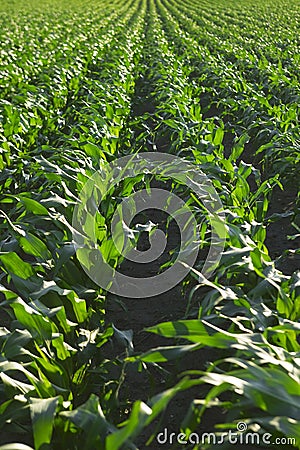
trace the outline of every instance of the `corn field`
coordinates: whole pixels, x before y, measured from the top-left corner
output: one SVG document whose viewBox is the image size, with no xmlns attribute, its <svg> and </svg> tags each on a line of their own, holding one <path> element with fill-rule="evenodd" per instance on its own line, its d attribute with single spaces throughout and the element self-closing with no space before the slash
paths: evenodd
<svg viewBox="0 0 300 450">
<path fill-rule="evenodd" d="M 296 0 L 81 0 L 1 0 L 0 11 L 0 450 L 42 450 L 213 449 L 300 448 L 300 192 L 300 84 L 300 3 Z"/>
</svg>

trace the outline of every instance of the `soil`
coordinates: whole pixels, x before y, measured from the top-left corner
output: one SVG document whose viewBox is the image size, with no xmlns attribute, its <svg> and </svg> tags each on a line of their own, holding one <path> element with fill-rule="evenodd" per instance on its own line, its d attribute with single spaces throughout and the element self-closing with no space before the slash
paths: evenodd
<svg viewBox="0 0 300 450">
<path fill-rule="evenodd" d="M 169 291 L 154 297 L 137 299 L 109 296 L 107 302 L 107 323 L 112 323 L 120 330 L 132 330 L 134 349 L 136 353 L 145 352 L 150 349 L 161 346 L 174 345 L 174 340 L 161 337 L 145 331 L 145 328 L 165 321 L 172 321 L 181 319 L 185 316 L 188 299 L 188 292 L 183 292 L 182 285 L 178 285 Z M 174 385 L 182 371 L 190 369 L 197 370 L 205 370 L 209 363 L 226 354 L 211 348 L 203 348 L 184 357 L 179 360 L 162 364 L 164 372 L 154 367 L 149 367 L 149 371 L 138 372 L 137 365 L 133 364 L 127 366 L 125 377 L 120 393 L 121 400 L 132 402 L 141 399 L 147 402 L 151 397 L 165 389 Z M 170 403 L 163 417 L 155 421 L 136 441 L 140 449 L 156 450 L 160 447 L 170 449 L 170 445 L 159 445 L 155 440 L 146 448 L 146 442 L 153 431 L 157 433 L 162 432 L 166 426 L 170 432 L 179 433 L 180 424 L 188 411 L 191 403 L 195 398 L 203 399 L 207 392 L 207 386 L 201 386 L 177 395 Z M 266 243 L 272 258 L 282 257 L 276 263 L 279 270 L 288 275 L 300 269 L 300 256 L 290 252 L 285 254 L 286 250 L 299 248 L 299 240 L 289 241 L 288 236 L 297 233 L 291 225 L 291 218 L 278 216 L 278 220 L 271 223 L 267 229 Z M 168 257 L 168 251 L 177 247 L 179 243 L 178 231 L 175 226 L 169 234 L 168 243 L 165 253 L 151 265 L 138 265 L 127 260 L 122 266 L 123 273 L 140 277 L 147 277 L 158 273 L 161 263 L 166 261 Z M 282 192 L 278 187 L 274 191 L 269 210 L 269 217 L 276 213 L 287 213 L 293 210 L 298 192 L 297 186 L 287 186 Z M 155 105 L 149 101 L 151 86 L 145 84 L 145 79 L 136 84 L 136 97 L 141 99 L 134 106 L 132 112 L 132 118 L 148 113 L 152 114 L 155 110 Z M 198 434 L 213 431 L 215 424 L 226 422 L 224 411 L 215 408 L 206 412 L 198 430 Z M 124 346 L 116 341 L 110 351 L 110 359 L 124 354 Z M 160 222 L 162 226 L 167 219 L 158 215 L 156 211 L 149 211 L 147 219 L 155 223 Z M 0 314 L 0 326 L 4 327 L 9 325 L 9 318 L 3 310 Z M 246 162 L 253 162 L 253 151 L 248 147 L 246 152 L 242 156 Z M 155 143 L 158 151 L 167 151 L 167 142 L 159 140 Z M 146 249 L 148 244 L 147 236 L 142 236 L 139 245 L 139 250 Z M 232 140 L 227 136 L 228 142 L 224 143 L 229 148 Z M 210 114 L 217 114 L 217 111 L 210 111 Z M 240 449 L 236 444 L 235 449 Z"/>
<path fill-rule="evenodd" d="M 143 353 L 153 348 L 175 344 L 174 340 L 161 337 L 145 331 L 145 328 L 165 321 L 172 321 L 182 319 L 186 312 L 188 292 L 183 292 L 181 284 L 161 295 L 149 298 L 137 299 L 109 296 L 107 306 L 107 321 L 114 324 L 120 330 L 132 330 L 133 336 L 134 352 Z M 205 370 L 210 362 L 225 356 L 225 352 L 210 348 L 203 348 L 184 357 L 179 360 L 162 364 L 162 366 L 167 373 L 162 373 L 149 365 L 149 371 L 138 372 L 137 365 L 128 365 L 123 385 L 121 391 L 121 400 L 132 402 L 141 399 L 146 402 L 154 395 L 174 385 L 179 379 L 179 374 L 183 371 L 190 369 L 195 370 Z M 152 432 L 159 433 L 163 431 L 166 426 L 169 432 L 179 433 L 181 423 L 188 411 L 193 399 L 203 399 L 209 387 L 201 386 L 179 394 L 171 401 L 164 415 L 160 420 L 156 420 L 136 441 L 139 449 L 157 450 L 159 448 L 179 448 L 183 447 L 159 445 L 155 440 L 146 447 L 146 442 Z M 291 247 L 291 242 L 287 238 L 287 234 L 292 232 L 289 218 L 280 218 L 269 226 L 266 243 L 270 251 L 271 256 L 275 258 Z M 287 212 L 293 207 L 296 190 L 291 188 L 284 191 L 275 189 L 269 212 L 269 216 L 276 212 Z M 128 275 L 140 277 L 147 277 L 155 274 L 159 271 L 161 260 L 156 260 L 151 267 L 126 261 L 122 266 L 122 272 Z M 216 408 L 206 412 L 197 431 L 199 435 L 205 432 L 213 432 L 215 424 L 227 422 L 223 411 Z M 287 275 L 300 268 L 299 258 L 287 255 L 286 260 L 281 260 L 277 266 Z M 175 229 L 169 236 L 166 251 L 177 246 L 180 241 Z M 147 240 L 144 236 L 139 243 L 138 249 L 142 250 L 147 248 Z M 148 219 L 154 222 L 159 219 L 155 211 L 149 211 Z M 116 343 L 114 350 L 117 356 L 123 355 L 124 349 Z M 294 242 L 295 247 L 300 245 Z"/>
<path fill-rule="evenodd" d="M 120 330 L 132 330 L 133 336 L 134 352 L 143 353 L 153 348 L 176 344 L 172 339 L 167 339 L 145 331 L 145 328 L 165 321 L 172 321 L 182 319 L 185 315 L 187 304 L 188 293 L 182 291 L 182 285 L 178 285 L 171 290 L 161 295 L 149 298 L 134 299 L 130 298 L 119 298 L 109 297 L 107 305 L 107 321 L 114 324 Z M 149 371 L 138 372 L 137 365 L 128 365 L 124 383 L 121 390 L 121 399 L 133 401 L 140 399 L 146 402 L 154 395 L 174 385 L 179 379 L 179 374 L 187 369 L 198 370 L 205 370 L 210 362 L 227 355 L 217 349 L 204 348 L 183 357 L 179 360 L 162 364 L 167 373 L 162 374 L 149 365 Z M 159 448 L 182 448 L 182 446 L 159 445 L 155 440 L 146 447 L 146 442 L 153 431 L 156 435 L 163 431 L 166 426 L 169 432 L 179 433 L 181 423 L 186 415 L 193 400 L 205 398 L 208 387 L 201 386 L 179 394 L 171 401 L 161 420 L 156 420 L 136 441 L 139 449 L 157 450 Z M 272 258 L 280 256 L 288 249 L 295 247 L 299 248 L 299 242 L 287 240 L 287 235 L 293 233 L 289 218 L 281 218 L 269 225 L 266 242 Z M 269 212 L 269 216 L 276 212 L 286 212 L 293 206 L 295 197 L 295 189 L 288 189 L 282 192 L 275 189 Z M 205 432 L 213 431 L 216 424 L 226 422 L 224 411 L 215 408 L 206 412 L 197 431 L 199 435 Z M 137 267 L 134 263 L 126 261 L 122 268 L 123 273 L 140 277 L 147 277 L 157 273 L 161 262 L 157 260 L 151 268 L 144 268 L 142 264 Z M 300 270 L 300 260 L 299 255 L 289 254 L 278 262 L 277 266 L 285 275 L 290 275 L 296 270 Z M 175 233 L 170 235 L 167 246 L 172 249 L 178 245 L 178 237 Z M 123 353 L 124 349 L 116 346 L 115 351 Z M 148 219 L 154 222 L 156 218 L 150 215 Z M 146 246 L 144 241 L 140 247 Z"/>
<path fill-rule="evenodd" d="M 108 296 L 107 307 L 107 323 L 112 323 L 120 330 L 132 330 L 133 336 L 134 352 L 141 353 L 156 347 L 174 345 L 174 340 L 161 337 L 145 331 L 145 328 L 165 321 L 172 321 L 181 319 L 185 316 L 188 299 L 188 292 L 183 291 L 182 285 L 178 285 L 169 291 L 154 297 L 137 299 Z M 205 370 L 209 363 L 225 355 L 216 349 L 204 348 L 177 360 L 162 364 L 164 372 L 150 366 L 148 371 L 139 372 L 136 364 L 129 364 L 126 369 L 125 379 L 120 392 L 121 400 L 132 402 L 141 399 L 147 402 L 151 397 L 165 389 L 172 386 L 180 379 L 179 374 L 187 369 L 200 370 Z M 277 220 L 270 223 L 267 228 L 266 244 L 272 258 L 277 259 L 276 265 L 285 275 L 290 275 L 295 271 L 300 269 L 300 255 L 295 254 L 292 250 L 300 247 L 299 239 L 291 240 L 287 237 L 296 234 L 296 230 L 291 224 L 291 216 L 287 215 L 294 210 L 295 204 L 299 189 L 295 186 L 286 186 L 283 191 L 279 187 L 274 189 L 267 217 L 278 214 Z M 159 445 L 155 440 L 146 447 L 146 443 L 151 433 L 157 434 L 163 431 L 166 426 L 169 432 L 179 433 L 180 425 L 194 399 L 203 399 L 207 392 L 208 386 L 201 386 L 176 395 L 169 405 L 162 418 L 158 419 L 137 439 L 136 443 L 140 449 L 156 450 L 160 448 L 180 448 L 169 444 Z M 177 247 L 181 243 L 176 226 L 170 227 L 167 247 L 163 255 L 152 264 L 136 264 L 126 260 L 122 267 L 122 272 L 130 276 L 147 277 L 157 274 L 162 263 L 168 259 L 168 251 Z M 226 421 L 223 410 L 215 408 L 206 412 L 200 425 L 197 429 L 198 434 L 213 431 L 215 425 Z M 148 210 L 147 219 L 164 227 L 166 217 L 154 210 Z M 153 112 L 154 105 L 148 104 L 135 106 L 134 115 L 141 115 L 147 112 Z M 124 347 L 116 342 L 110 352 L 110 359 L 124 354 Z M 143 234 L 138 244 L 139 250 L 147 250 L 149 243 L 146 234 Z M 5 327 L 9 325 L 10 319 L 5 312 L 0 311 L 0 326 Z M 250 147 L 242 156 L 245 162 L 254 162 Z M 166 142 L 157 142 L 158 150 L 165 151 Z M 13 436 L 7 436 L 6 440 L 13 440 Z M 231 140 L 224 144 L 229 148 Z M 136 222 L 144 220 L 140 217 L 137 217 Z M 287 213 L 282 218 L 281 213 Z"/>
<path fill-rule="evenodd" d="M 172 321 L 181 319 L 185 316 L 189 293 L 182 290 L 182 285 L 178 285 L 171 290 L 155 297 L 137 299 L 108 297 L 106 316 L 108 323 L 112 323 L 120 330 L 132 330 L 134 349 L 135 353 L 143 353 L 155 347 L 175 345 L 174 340 L 164 338 L 145 331 L 147 327 L 166 321 Z M 203 348 L 184 357 L 177 361 L 165 363 L 161 365 L 168 374 L 164 374 L 150 366 L 147 371 L 138 372 L 137 367 L 128 365 L 124 383 L 121 390 L 121 399 L 133 401 L 140 399 L 146 402 L 155 394 L 174 385 L 179 379 L 179 374 L 183 371 L 190 369 L 197 370 L 205 370 L 210 362 L 227 355 L 217 349 Z M 139 449 L 159 450 L 157 448 L 182 448 L 182 445 L 160 445 L 154 440 L 146 446 L 147 439 L 155 431 L 156 435 L 167 427 L 169 432 L 179 433 L 181 423 L 188 411 L 192 401 L 196 399 L 204 399 L 209 386 L 201 386 L 179 394 L 171 401 L 161 420 L 157 420 L 135 441 Z M 283 255 L 276 263 L 276 267 L 286 275 L 290 275 L 296 270 L 300 270 L 300 256 L 293 253 L 287 253 L 288 249 L 300 248 L 299 240 L 290 241 L 287 236 L 297 234 L 291 224 L 291 217 L 279 217 L 268 225 L 266 243 L 270 256 L 275 259 Z M 298 186 L 286 186 L 284 190 L 275 187 L 269 206 L 268 217 L 276 213 L 282 214 L 293 211 L 299 190 Z M 136 117 L 148 113 L 153 114 L 155 110 L 155 105 L 149 93 L 151 86 L 151 80 L 147 80 L 147 75 L 142 79 L 136 85 L 139 100 L 133 107 L 132 116 Z M 162 261 L 158 259 L 151 267 L 142 264 L 138 265 L 126 260 L 122 266 L 122 273 L 139 277 L 147 277 L 158 273 Z M 218 408 L 214 408 L 205 413 L 200 425 L 197 429 L 198 434 L 213 431 L 216 424 L 226 422 L 225 412 Z M 261 170 L 260 164 L 254 157 L 255 149 L 248 145 L 240 158 Z M 175 248 L 179 244 L 178 235 L 175 231 L 169 236 L 166 252 L 171 248 Z M 163 138 L 159 137 L 154 143 L 158 151 L 167 152 L 168 144 Z M 224 140 L 225 152 L 229 152 L 232 144 L 233 136 L 227 133 Z M 150 211 L 146 218 L 155 223 L 158 218 L 155 211 Z M 213 108 L 206 113 L 206 117 L 213 115 L 218 115 L 219 111 Z M 140 250 L 147 247 L 147 240 L 141 239 Z M 154 128 L 155 124 L 149 117 L 147 123 L 150 128 Z M 254 177 L 250 177 L 250 188 L 255 189 Z M 153 150 L 147 142 L 148 150 Z M 125 349 L 119 348 L 120 353 Z M 243 448 L 235 445 L 236 449 Z"/>
<path fill-rule="evenodd" d="M 182 319 L 185 315 L 187 304 L 187 293 L 182 292 L 182 288 L 180 284 L 169 291 L 155 297 L 137 299 L 127 298 L 118 298 L 118 302 L 112 295 L 108 300 L 106 314 L 108 322 L 113 323 L 118 329 L 125 330 L 131 329 L 133 333 L 134 352 L 142 353 L 153 348 L 165 346 L 175 345 L 174 340 L 165 338 L 145 331 L 145 328 L 165 321 L 173 321 Z M 149 365 L 149 372 L 138 372 L 137 365 L 127 366 L 125 382 L 121 390 L 121 397 L 125 400 L 129 398 L 130 402 L 140 399 L 147 402 L 149 398 L 170 387 L 180 380 L 179 374 L 187 369 L 205 370 L 208 364 L 221 356 L 217 349 L 211 349 L 204 348 L 188 355 L 176 361 L 165 363 L 161 366 L 168 372 L 162 373 Z M 146 441 L 154 430 L 159 434 L 166 426 L 169 431 L 179 433 L 180 425 L 187 412 L 192 401 L 196 398 L 204 398 L 208 389 L 202 386 L 177 395 L 170 403 L 161 421 L 157 420 L 138 438 L 139 449 L 147 448 L 154 450 L 161 446 L 155 441 L 146 448 Z M 137 277 L 147 277 L 157 273 L 160 267 L 160 262 L 158 258 L 153 264 L 152 268 L 145 269 L 141 264 L 137 266 L 128 260 L 122 267 L 122 273 L 133 275 Z M 212 431 L 215 423 L 222 421 L 222 411 L 207 413 L 199 432 Z M 167 251 L 171 248 L 176 248 L 179 243 L 177 233 L 171 233 L 166 250 Z M 150 215 L 148 218 L 152 221 L 156 218 Z M 119 351 L 125 350 L 119 347 Z"/>
<path fill-rule="evenodd" d="M 276 260 L 276 267 L 286 275 L 292 275 L 295 271 L 300 270 L 300 254 L 296 254 L 294 251 L 300 247 L 300 238 L 293 239 L 289 238 L 299 234 L 294 226 L 292 226 L 291 220 L 295 206 L 295 201 L 300 189 L 295 186 L 286 186 L 283 192 L 279 187 L 275 187 L 268 212 L 268 216 L 270 217 L 275 214 L 279 214 L 277 220 L 269 224 L 267 231 L 266 245 L 269 250 L 271 258 Z M 287 216 L 289 212 L 291 215 Z M 282 214 L 286 215 L 280 217 Z"/>
</svg>

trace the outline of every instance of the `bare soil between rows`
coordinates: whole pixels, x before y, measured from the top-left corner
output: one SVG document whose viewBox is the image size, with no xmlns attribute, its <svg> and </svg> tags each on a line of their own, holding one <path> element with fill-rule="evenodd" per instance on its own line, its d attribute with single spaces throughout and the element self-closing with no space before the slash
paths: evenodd
<svg viewBox="0 0 300 450">
<path fill-rule="evenodd" d="M 132 330 L 134 349 L 135 353 L 143 353 L 153 348 L 165 346 L 175 345 L 174 340 L 161 337 L 152 333 L 145 331 L 146 328 L 162 322 L 179 320 L 184 318 L 188 300 L 188 291 L 184 293 L 182 282 L 172 289 L 158 296 L 137 299 L 109 296 L 108 298 L 106 315 L 108 323 L 113 323 L 119 330 Z M 191 353 L 176 361 L 170 361 L 161 365 L 167 372 L 162 374 L 154 367 L 148 367 L 149 371 L 145 372 L 139 372 L 136 364 L 128 365 L 126 369 L 125 380 L 121 389 L 121 399 L 132 402 L 141 399 L 145 402 L 154 395 L 174 385 L 180 378 L 180 373 L 187 370 L 204 370 L 208 367 L 209 363 L 226 356 L 226 351 L 204 347 L 203 349 Z M 204 399 L 210 386 L 201 386 L 179 394 L 171 401 L 165 413 L 161 419 L 154 422 L 137 440 L 140 449 L 148 448 L 154 450 L 161 448 L 183 448 L 179 445 L 170 447 L 161 445 L 155 440 L 146 448 L 146 442 L 152 431 L 156 435 L 166 427 L 170 432 L 179 433 L 181 423 L 188 411 L 191 403 L 195 399 Z M 266 243 L 271 257 L 275 259 L 284 254 L 286 250 L 300 247 L 297 240 L 291 241 L 287 236 L 295 234 L 295 229 L 291 226 L 290 217 L 282 217 L 268 225 Z M 295 186 L 291 186 L 282 191 L 275 187 L 267 216 L 277 213 L 286 213 L 293 210 L 298 191 Z M 161 260 L 156 260 L 149 270 L 149 265 L 140 265 L 127 261 L 122 266 L 122 272 L 129 276 L 142 277 L 155 276 L 159 271 Z M 197 430 L 198 434 L 213 431 L 216 424 L 226 422 L 225 411 L 215 408 L 206 412 Z M 300 256 L 291 253 L 283 257 L 275 266 L 286 275 L 290 275 L 295 271 L 300 269 Z M 179 237 L 175 229 L 169 234 L 167 250 L 177 247 Z M 124 348 L 116 343 L 113 348 L 117 356 L 124 355 Z M 140 250 L 147 249 L 147 239 L 139 243 Z M 155 223 L 157 217 L 153 211 L 147 218 Z"/>
</svg>

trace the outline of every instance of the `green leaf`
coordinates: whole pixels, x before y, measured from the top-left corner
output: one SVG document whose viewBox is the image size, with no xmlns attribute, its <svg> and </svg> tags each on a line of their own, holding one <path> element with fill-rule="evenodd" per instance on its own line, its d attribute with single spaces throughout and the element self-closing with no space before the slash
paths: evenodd
<svg viewBox="0 0 300 450">
<path fill-rule="evenodd" d="M 46 208 L 38 202 L 37 201 L 27 197 L 23 196 L 17 196 L 19 197 L 15 197 L 26 207 L 26 210 L 31 212 L 37 215 L 48 215 L 48 212 Z"/>
<path fill-rule="evenodd" d="M 52 256 L 46 245 L 41 240 L 31 233 L 26 233 L 25 237 L 20 237 L 19 240 L 20 245 L 24 252 L 31 255 L 43 258 L 44 259 L 48 259 Z"/>
<path fill-rule="evenodd" d="M 174 346 L 167 346 L 155 348 L 148 351 L 147 352 L 137 356 L 127 358 L 126 360 L 131 362 L 136 361 L 140 361 L 152 363 L 165 362 L 175 359 L 179 358 L 192 351 L 199 349 L 203 345 L 196 344 L 187 345 L 181 346 L 180 345 Z"/>
<path fill-rule="evenodd" d="M 245 144 L 250 141 L 250 137 L 247 133 L 243 133 L 234 144 L 229 158 L 228 157 L 229 161 L 234 161 L 243 153 Z"/>
<path fill-rule="evenodd" d="M 105 418 L 97 396 L 93 393 L 85 403 L 72 411 L 65 411 L 60 413 L 60 416 L 70 421 L 76 425 L 76 427 L 80 428 L 85 435 L 85 450 L 93 450 L 100 447 L 101 442 L 104 441 L 106 435 L 116 430 L 116 428 L 109 423 Z"/>
<path fill-rule="evenodd" d="M 92 143 L 85 143 L 87 144 L 83 145 L 83 148 L 86 154 L 93 157 L 98 159 L 100 158 L 106 161 L 106 156 L 102 149 L 96 145 Z"/>
<path fill-rule="evenodd" d="M 39 338 L 42 340 L 50 340 L 52 336 L 52 326 L 48 318 L 46 318 L 36 310 L 31 307 L 22 300 L 23 299 L 18 298 L 11 303 L 12 308 L 18 321 L 31 333 L 34 338 Z"/>
<path fill-rule="evenodd" d="M 32 423 L 35 449 L 38 450 L 42 447 L 43 444 L 50 444 L 53 430 L 54 423 L 54 419 L 58 403 L 59 397 L 45 399 L 31 398 L 29 402 L 30 402 L 30 411 Z"/>
<path fill-rule="evenodd" d="M 134 437 L 143 427 L 152 412 L 152 409 L 142 401 L 138 401 L 134 403 L 130 417 L 125 427 L 118 431 L 114 433 L 109 435 L 106 439 L 106 450 L 116 450 L 120 449 L 123 445 L 130 437 Z M 125 447 L 128 448 L 128 445 Z"/>
<path fill-rule="evenodd" d="M 236 342 L 235 336 L 229 333 L 223 332 L 216 333 L 213 335 L 209 334 L 206 328 L 200 320 L 180 320 L 182 321 L 170 322 L 166 322 L 155 325 L 146 329 L 146 331 L 152 332 L 161 335 L 165 337 L 179 337 L 184 338 L 192 342 L 196 343 L 200 343 L 204 345 L 210 346 L 214 346 L 220 348 L 227 348 L 232 344 Z"/>
<path fill-rule="evenodd" d="M 221 145 L 223 140 L 224 134 L 224 129 L 220 127 L 216 130 L 213 141 L 214 146 L 215 145 Z"/>
<path fill-rule="evenodd" d="M 0 255 L 0 259 L 4 265 L 5 269 L 11 274 L 13 274 L 17 276 L 22 279 L 26 280 L 36 273 L 34 271 L 30 264 L 25 262 L 14 252 L 2 253 L 1 251 Z"/>
<path fill-rule="evenodd" d="M 32 338 L 31 334 L 26 330 L 14 330 L 13 332 L 9 333 L 4 342 L 1 349 L 1 353 L 8 359 L 11 360 L 26 352 L 24 349 L 27 344 Z M 0 343 L 2 339 L 2 336 L 0 336 Z"/>
</svg>

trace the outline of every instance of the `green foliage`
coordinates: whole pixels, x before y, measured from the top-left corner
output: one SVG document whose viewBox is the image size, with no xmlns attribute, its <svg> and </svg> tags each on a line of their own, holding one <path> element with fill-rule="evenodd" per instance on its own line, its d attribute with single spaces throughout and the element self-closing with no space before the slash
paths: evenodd
<svg viewBox="0 0 300 450">
<path fill-rule="evenodd" d="M 295 446 L 300 446 L 299 413 L 299 356 L 300 276 L 297 270 L 290 277 L 278 269 L 282 257 L 299 255 L 299 195 L 288 212 L 271 213 L 270 202 L 275 191 L 291 184 L 299 188 L 300 141 L 299 124 L 299 3 L 295 0 L 256 1 L 144 0 L 119 1 L 3 0 L 0 6 L 1 43 L 0 150 L 0 421 L 1 450 L 86 449 L 136 449 L 139 437 L 154 425 L 177 394 L 199 386 L 205 386 L 182 419 L 181 429 L 187 436 L 200 426 L 207 409 L 217 407 L 226 411 L 226 419 L 217 429 L 232 429 L 241 418 L 251 429 L 297 439 Z M 148 150 L 168 152 L 195 163 L 210 179 L 222 201 L 226 215 L 226 246 L 212 281 L 200 274 L 204 262 L 200 257 L 185 283 L 190 292 L 183 320 L 162 322 L 146 330 L 172 340 L 170 344 L 139 353 L 134 350 L 132 331 L 120 330 L 106 321 L 106 292 L 94 284 L 84 273 L 72 241 L 72 215 L 80 190 L 93 173 L 118 157 Z M 138 366 L 140 371 L 160 370 L 162 375 L 165 364 L 209 347 L 222 350 L 223 358 L 208 361 L 207 368 L 188 370 L 154 397 L 127 402 L 119 396 L 127 369 Z M 150 183 L 147 173 L 125 180 L 101 203 L 94 232 L 104 257 L 114 269 L 123 261 L 110 233 L 111 220 L 120 200 Z M 210 220 L 201 202 L 184 187 L 173 182 L 172 190 L 184 197 L 199 223 L 200 249 L 205 252 L 210 245 Z M 267 243 L 269 226 L 284 217 L 296 228 L 286 252 L 275 260 Z M 117 357 L 109 354 L 113 339 L 121 341 L 125 351 Z M 123 243 L 123 233 L 133 240 L 137 237 L 120 226 L 119 249 Z M 173 260 L 168 260 L 160 269 L 169 267 Z M 89 214 L 88 204 L 81 214 Z M 153 430 L 147 444 L 155 438 Z"/>
</svg>

